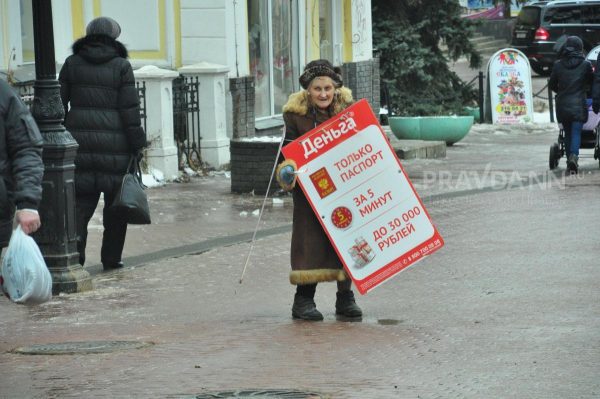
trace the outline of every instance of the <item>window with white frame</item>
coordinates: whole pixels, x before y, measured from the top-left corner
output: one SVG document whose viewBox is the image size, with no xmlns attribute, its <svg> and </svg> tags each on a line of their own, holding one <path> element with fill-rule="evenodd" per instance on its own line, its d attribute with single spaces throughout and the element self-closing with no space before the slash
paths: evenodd
<svg viewBox="0 0 600 399">
<path fill-rule="evenodd" d="M 283 106 L 297 85 L 299 59 L 298 50 L 298 33 L 297 0 L 248 0 L 248 15 L 250 71 L 255 80 L 255 118 L 263 118 L 281 114 Z"/>
<path fill-rule="evenodd" d="M 332 6 L 331 1 L 319 1 L 319 43 L 320 57 L 329 61 L 334 62 L 333 55 L 333 35 L 331 19 L 333 15 Z"/>
<path fill-rule="evenodd" d="M 34 49 L 33 22 L 32 5 L 31 0 L 20 0 L 20 20 L 21 32 L 22 54 L 22 58 L 23 62 L 35 62 Z"/>
</svg>

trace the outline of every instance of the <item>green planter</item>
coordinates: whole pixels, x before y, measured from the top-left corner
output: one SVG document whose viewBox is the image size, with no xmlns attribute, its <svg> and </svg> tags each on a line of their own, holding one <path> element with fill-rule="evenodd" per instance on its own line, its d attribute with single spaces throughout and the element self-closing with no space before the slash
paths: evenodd
<svg viewBox="0 0 600 399">
<path fill-rule="evenodd" d="M 466 115 L 471 115 L 473 116 L 475 121 L 478 122 L 480 119 L 480 108 L 478 107 L 470 107 L 466 106 L 468 107 L 464 107 L 464 112 L 465 110 Z"/>
<path fill-rule="evenodd" d="M 467 135 L 474 121 L 474 117 L 472 116 L 442 116 L 420 117 L 389 117 L 389 124 L 392 131 L 397 138 L 402 140 L 411 139 L 416 139 L 432 141 L 444 141 L 447 145 L 451 145 L 459 141 Z"/>
<path fill-rule="evenodd" d="M 397 138 L 402 139 L 409 139 L 418 140 L 421 138 L 420 129 L 420 119 L 413 117 L 389 117 L 388 122 L 391 129 Z"/>
</svg>

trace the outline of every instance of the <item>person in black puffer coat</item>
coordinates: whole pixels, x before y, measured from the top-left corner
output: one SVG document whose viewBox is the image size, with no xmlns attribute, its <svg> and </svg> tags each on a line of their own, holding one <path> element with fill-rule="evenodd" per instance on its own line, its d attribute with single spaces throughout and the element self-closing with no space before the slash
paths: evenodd
<svg viewBox="0 0 600 399">
<path fill-rule="evenodd" d="M 103 224 L 104 228 L 101 252 L 101 260 L 105 270 L 122 267 L 121 258 L 125 240 L 127 224 L 111 213 L 108 209 L 114 198 L 128 167 L 131 156 L 139 157 L 146 144 L 146 135 L 141 125 L 140 104 L 132 68 L 127 59 L 128 53 L 124 45 L 116 40 L 121 31 L 119 24 L 111 18 L 101 17 L 91 20 L 86 29 L 86 36 L 73 43 L 73 54 L 67 58 L 59 74 L 62 101 L 66 111 L 65 126 L 79 145 L 75 164 L 76 214 L 80 263 L 84 265 L 88 224 L 98 204 L 100 193 L 104 194 Z"/>
<path fill-rule="evenodd" d="M 593 71 L 591 63 L 583 56 L 583 41 L 578 36 L 570 36 L 561 50 L 559 60 L 555 62 L 549 82 L 549 88 L 557 93 L 556 108 L 558 122 L 562 124 L 565 134 L 565 146 L 567 157 L 567 168 L 571 173 L 576 173 L 578 168 L 578 158 L 581 139 L 581 132 L 583 125 L 588 120 L 588 110 L 586 92 L 590 90 L 593 79 Z"/>
</svg>

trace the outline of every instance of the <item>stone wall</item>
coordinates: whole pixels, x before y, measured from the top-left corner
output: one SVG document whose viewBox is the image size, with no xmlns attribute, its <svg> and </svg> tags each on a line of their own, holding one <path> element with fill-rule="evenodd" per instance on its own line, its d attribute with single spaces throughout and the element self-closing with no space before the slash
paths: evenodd
<svg viewBox="0 0 600 399">
<path fill-rule="evenodd" d="M 251 141 L 242 139 L 233 139 L 230 146 L 231 156 L 231 191 L 235 193 L 244 193 L 253 192 L 258 195 L 264 195 L 267 191 L 280 143 L 277 141 L 263 141 L 255 140 Z M 277 182 L 273 180 L 270 187 L 269 194 L 272 194 L 280 188 Z"/>
<path fill-rule="evenodd" d="M 254 90 L 253 77 L 234 78 L 230 79 L 230 87 L 232 98 L 233 116 L 232 114 L 233 137 L 230 143 L 231 165 L 231 191 L 238 193 L 253 192 L 262 196 L 266 193 L 279 145 L 279 141 L 264 137 L 262 141 L 258 136 L 268 135 L 276 138 L 281 136 L 281 120 L 273 119 L 255 126 L 254 113 Z M 380 101 L 380 90 L 379 59 L 375 58 L 367 61 L 349 63 L 342 65 L 344 85 L 351 89 L 356 100 L 366 98 L 374 111 L 375 115 L 379 115 Z M 279 189 L 278 183 L 272 182 L 269 195 Z M 256 140 L 247 140 L 254 137 Z"/>
<path fill-rule="evenodd" d="M 232 101 L 232 136 L 234 139 L 238 138 L 251 137 L 255 137 L 255 116 L 254 109 L 255 101 L 254 76 L 243 76 L 245 77 L 231 78 L 229 82 Z"/>
<path fill-rule="evenodd" d="M 373 58 L 372 60 L 348 63 L 343 64 L 343 73 L 344 85 L 352 90 L 354 99 L 357 100 L 366 98 L 371 106 L 375 115 L 379 115 L 380 103 L 380 71 L 378 58 Z"/>
</svg>

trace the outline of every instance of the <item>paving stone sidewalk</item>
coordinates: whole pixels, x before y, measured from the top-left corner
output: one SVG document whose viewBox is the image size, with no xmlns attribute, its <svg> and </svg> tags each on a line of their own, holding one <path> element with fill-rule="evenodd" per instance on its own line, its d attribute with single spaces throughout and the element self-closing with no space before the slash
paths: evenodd
<svg viewBox="0 0 600 399">
<path fill-rule="evenodd" d="M 410 160 L 402 162 L 445 240 L 445 248 L 358 300 L 366 315 L 360 324 L 337 321 L 334 315 L 335 285 L 320 284 L 315 299 L 326 320 L 321 323 L 294 322 L 289 315 L 294 288 L 288 283 L 291 203 L 285 196 L 283 206 L 269 202 L 259 228 L 273 233 L 256 241 L 243 285 L 238 280 L 251 245 L 239 234 L 252 232 L 257 220 L 251 212 L 260 208 L 263 198 L 229 194 L 227 176 L 217 175 L 149 190 L 155 224 L 130 229 L 125 253 L 126 259 L 213 240 L 214 247 L 200 252 L 161 257 L 115 272 L 94 274 L 94 291 L 60 296 L 39 307 L 22 307 L 0 298 L 0 398 L 132 397 L 217 398 L 233 390 L 307 392 L 292 397 L 352 398 L 595 398 L 600 396 L 600 310 L 597 222 L 589 210 L 599 195 L 600 177 L 597 161 L 582 160 L 582 174 L 572 177 L 557 173 L 545 183 L 532 178 L 546 175 L 547 151 L 556 134 L 548 129 L 504 132 L 476 127 L 464 141 L 448 148 L 445 160 Z M 149 342 L 151 347 L 100 354 L 46 355 L 29 356 L 12 352 L 15 348 L 36 344 L 99 340 Z M 90 234 L 90 254 L 98 251 L 99 227 Z M 237 242 L 224 241 L 238 234 Z"/>
</svg>

